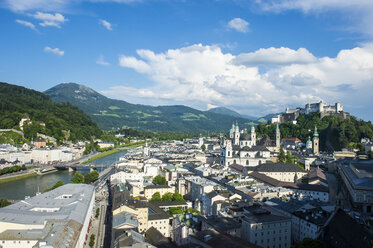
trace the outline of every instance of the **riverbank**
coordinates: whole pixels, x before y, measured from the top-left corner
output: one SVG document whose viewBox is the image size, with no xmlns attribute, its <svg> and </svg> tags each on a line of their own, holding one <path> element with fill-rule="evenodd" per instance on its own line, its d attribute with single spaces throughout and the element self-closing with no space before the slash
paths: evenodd
<svg viewBox="0 0 373 248">
<path fill-rule="evenodd" d="M 94 156 L 93 156 L 87 160 L 81 163 L 84 164 L 90 163 L 98 159 L 103 158 L 116 153 L 132 148 L 135 148 L 141 146 L 145 144 L 145 142 L 135 142 L 137 143 L 132 143 L 115 149 L 103 152 L 100 153 Z"/>
<path fill-rule="evenodd" d="M 11 182 L 20 180 L 29 178 L 38 176 L 39 175 L 35 172 L 31 171 L 25 174 L 10 176 L 2 178 L 0 176 L 0 184 L 8 183 Z"/>
</svg>

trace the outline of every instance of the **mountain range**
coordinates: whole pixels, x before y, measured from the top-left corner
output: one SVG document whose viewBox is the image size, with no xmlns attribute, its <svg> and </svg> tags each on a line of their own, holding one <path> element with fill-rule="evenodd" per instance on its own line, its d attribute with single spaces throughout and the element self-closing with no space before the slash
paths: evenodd
<svg viewBox="0 0 373 248">
<path fill-rule="evenodd" d="M 64 83 L 53 87 L 44 92 L 50 96 L 53 101 L 61 103 L 68 102 L 76 106 L 82 110 L 94 120 L 102 129 L 107 130 L 126 128 L 133 128 L 143 130 L 166 132 L 188 132 L 192 133 L 205 132 L 225 132 L 231 127 L 232 123 L 237 121 L 241 127 L 249 127 L 255 123 L 237 113 L 233 116 L 229 109 L 202 111 L 181 105 L 163 106 L 151 106 L 147 105 L 133 104 L 120 100 L 111 99 L 83 85 L 72 83 Z"/>
</svg>

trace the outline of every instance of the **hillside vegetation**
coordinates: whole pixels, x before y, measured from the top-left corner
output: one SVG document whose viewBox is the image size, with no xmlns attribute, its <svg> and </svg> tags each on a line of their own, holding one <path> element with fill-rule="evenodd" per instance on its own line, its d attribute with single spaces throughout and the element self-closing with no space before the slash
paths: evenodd
<svg viewBox="0 0 373 248">
<path fill-rule="evenodd" d="M 119 100 L 114 100 L 106 97 L 91 89 L 79 84 L 71 83 L 60 84 L 44 92 L 51 96 L 52 100 L 56 102 L 68 102 L 80 108 L 94 120 L 101 128 L 106 130 L 122 128 L 131 128 L 159 132 L 182 132 L 186 133 L 211 132 L 226 132 L 231 126 L 233 122 L 238 121 L 242 127 L 249 127 L 251 121 L 241 117 L 237 117 L 205 111 L 201 111 L 181 105 L 167 106 L 153 106 L 134 104 Z"/>
<path fill-rule="evenodd" d="M 52 101 L 49 96 L 37 91 L 32 90 L 22 87 L 5 83 L 0 83 L 0 129 L 15 129 L 20 130 L 19 123 L 22 117 L 27 116 L 31 119 L 32 123 L 24 127 L 24 136 L 25 140 L 29 141 L 36 138 L 36 133 L 41 133 L 55 138 L 59 142 L 66 140 L 88 140 L 93 136 L 97 137 L 101 135 L 101 131 L 95 122 L 81 110 L 69 103 L 56 103 Z M 18 142 L 21 136 L 8 133 L 2 139 L 8 139 L 13 135 Z M 41 122 L 45 123 L 45 127 L 39 123 Z"/>
<path fill-rule="evenodd" d="M 281 138 L 297 137 L 304 142 L 306 141 L 308 136 L 312 137 L 315 125 L 318 129 L 320 140 L 320 146 L 322 150 L 339 150 L 353 146 L 361 141 L 361 139 L 366 137 L 372 139 L 373 137 L 373 124 L 369 121 L 359 120 L 352 116 L 350 119 L 345 119 L 338 117 L 328 116 L 321 119 L 318 113 L 314 113 L 307 115 L 300 115 L 297 120 L 297 124 L 295 125 L 291 123 L 284 123 L 280 125 Z M 261 124 L 257 126 L 257 131 L 259 136 L 268 136 L 272 139 L 274 139 L 275 129 L 276 128 L 275 124 Z"/>
</svg>

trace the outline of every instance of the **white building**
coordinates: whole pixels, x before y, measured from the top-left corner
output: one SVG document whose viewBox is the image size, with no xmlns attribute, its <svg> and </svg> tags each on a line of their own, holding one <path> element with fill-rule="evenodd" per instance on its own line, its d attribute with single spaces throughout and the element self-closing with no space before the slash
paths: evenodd
<svg viewBox="0 0 373 248">
<path fill-rule="evenodd" d="M 36 196 L 0 209 L 0 246 L 4 248 L 16 248 L 49 247 L 47 248 L 74 247 L 81 248 L 84 244 L 93 207 L 95 196 L 94 187 L 86 184 L 67 184 L 49 192 L 42 194 Z"/>
</svg>

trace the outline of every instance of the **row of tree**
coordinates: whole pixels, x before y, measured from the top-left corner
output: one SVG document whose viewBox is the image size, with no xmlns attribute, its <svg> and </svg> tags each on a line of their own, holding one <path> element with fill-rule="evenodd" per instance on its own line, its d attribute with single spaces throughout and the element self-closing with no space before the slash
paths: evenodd
<svg viewBox="0 0 373 248">
<path fill-rule="evenodd" d="M 179 193 L 178 192 L 172 193 L 168 192 L 164 194 L 163 194 L 162 198 L 159 192 L 155 192 L 157 193 L 154 193 L 150 201 L 153 202 L 168 201 L 166 202 L 173 201 L 184 201 L 184 200 L 183 196 Z"/>
<path fill-rule="evenodd" d="M 26 169 L 25 165 L 21 166 L 18 166 L 6 167 L 2 169 L 0 169 L 0 175 L 4 175 L 5 174 L 17 172 L 21 171 L 26 170 Z"/>
</svg>

